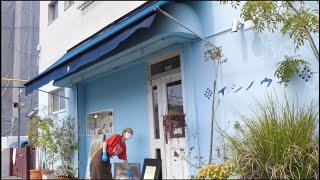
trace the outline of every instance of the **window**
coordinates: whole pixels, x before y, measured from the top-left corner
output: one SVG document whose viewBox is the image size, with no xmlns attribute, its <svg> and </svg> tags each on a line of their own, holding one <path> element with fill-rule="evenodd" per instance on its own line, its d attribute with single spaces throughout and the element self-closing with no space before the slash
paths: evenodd
<svg viewBox="0 0 320 180">
<path fill-rule="evenodd" d="M 151 76 L 153 76 L 169 71 L 180 68 L 180 56 L 176 56 L 171 58 L 170 58 L 166 60 L 151 65 Z"/>
<path fill-rule="evenodd" d="M 50 111 L 53 113 L 60 112 L 58 111 L 63 111 L 65 108 L 65 91 L 62 87 L 61 89 L 55 90 L 51 92 L 50 97 L 50 102 L 51 102 L 49 106 L 50 107 Z"/>
<path fill-rule="evenodd" d="M 88 7 L 88 6 L 94 2 L 95 1 L 80 1 L 80 3 L 78 7 L 77 8 L 77 9 L 82 10 L 83 10 Z"/>
<path fill-rule="evenodd" d="M 109 109 L 101 111 L 87 114 L 87 135 L 91 136 L 92 135 L 98 135 L 100 134 L 109 133 L 109 134 L 113 133 L 112 126 L 113 128 L 113 109 Z"/>
<path fill-rule="evenodd" d="M 52 23 L 56 18 L 57 20 L 58 14 L 58 1 L 53 1 L 49 3 L 48 8 L 48 24 Z"/>
<path fill-rule="evenodd" d="M 71 6 L 74 2 L 75 1 L 64 1 L 64 10 L 65 10 Z"/>
</svg>

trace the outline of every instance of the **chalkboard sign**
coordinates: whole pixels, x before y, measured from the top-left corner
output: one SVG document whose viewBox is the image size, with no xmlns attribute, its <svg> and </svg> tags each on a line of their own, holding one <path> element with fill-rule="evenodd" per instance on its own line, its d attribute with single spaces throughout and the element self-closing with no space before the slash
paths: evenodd
<svg viewBox="0 0 320 180">
<path fill-rule="evenodd" d="M 162 173 L 161 169 L 162 169 L 161 163 L 161 159 L 155 159 L 145 158 L 144 161 L 141 177 L 140 179 L 162 179 Z"/>
</svg>

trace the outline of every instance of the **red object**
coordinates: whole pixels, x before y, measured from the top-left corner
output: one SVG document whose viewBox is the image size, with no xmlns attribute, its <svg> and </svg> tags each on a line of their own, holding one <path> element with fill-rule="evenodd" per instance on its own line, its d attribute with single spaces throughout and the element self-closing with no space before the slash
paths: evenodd
<svg viewBox="0 0 320 180">
<path fill-rule="evenodd" d="M 125 142 L 122 141 L 122 136 L 118 134 L 115 134 L 105 140 L 107 143 L 107 150 L 108 154 L 112 155 L 113 156 L 118 156 L 118 158 L 123 160 L 127 160 L 126 151 L 126 146 Z"/>
<path fill-rule="evenodd" d="M 16 148 L 16 160 L 14 165 L 12 161 L 13 152 L 13 148 L 10 148 L 10 176 L 14 175 L 15 176 L 21 177 L 27 179 L 29 179 L 30 175 L 30 170 L 33 169 L 34 169 L 35 163 L 35 151 L 30 148 L 30 146 L 27 146 L 23 148 Z"/>
</svg>

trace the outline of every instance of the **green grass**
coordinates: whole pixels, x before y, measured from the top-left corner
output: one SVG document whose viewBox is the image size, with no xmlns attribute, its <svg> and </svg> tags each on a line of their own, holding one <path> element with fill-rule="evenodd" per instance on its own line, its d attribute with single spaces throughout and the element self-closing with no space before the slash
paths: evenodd
<svg viewBox="0 0 320 180">
<path fill-rule="evenodd" d="M 318 159 L 319 155 L 318 132 L 314 133 L 318 122 L 318 110 L 316 110 L 313 103 L 306 106 L 299 106 L 297 98 L 293 103 L 289 103 L 287 99 L 284 104 L 280 104 L 274 97 L 268 96 L 266 103 L 258 103 L 253 109 L 252 117 L 242 117 L 242 123 L 237 123 L 235 127 L 239 133 L 235 135 L 226 135 L 227 142 L 235 165 L 235 171 L 240 174 L 245 178 L 292 179 L 308 179 L 310 178 L 319 179 L 319 169 Z"/>
</svg>

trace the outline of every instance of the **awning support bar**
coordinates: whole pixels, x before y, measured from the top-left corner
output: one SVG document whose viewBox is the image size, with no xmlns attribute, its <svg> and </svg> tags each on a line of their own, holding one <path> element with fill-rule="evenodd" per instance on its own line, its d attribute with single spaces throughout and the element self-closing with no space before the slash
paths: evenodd
<svg viewBox="0 0 320 180">
<path fill-rule="evenodd" d="M 154 9 L 155 11 L 160 13 L 164 15 L 178 24 L 198 37 L 207 43 L 214 48 L 216 48 L 213 44 L 197 33 L 185 25 L 180 21 L 174 17 L 169 14 L 158 7 Z"/>
</svg>

